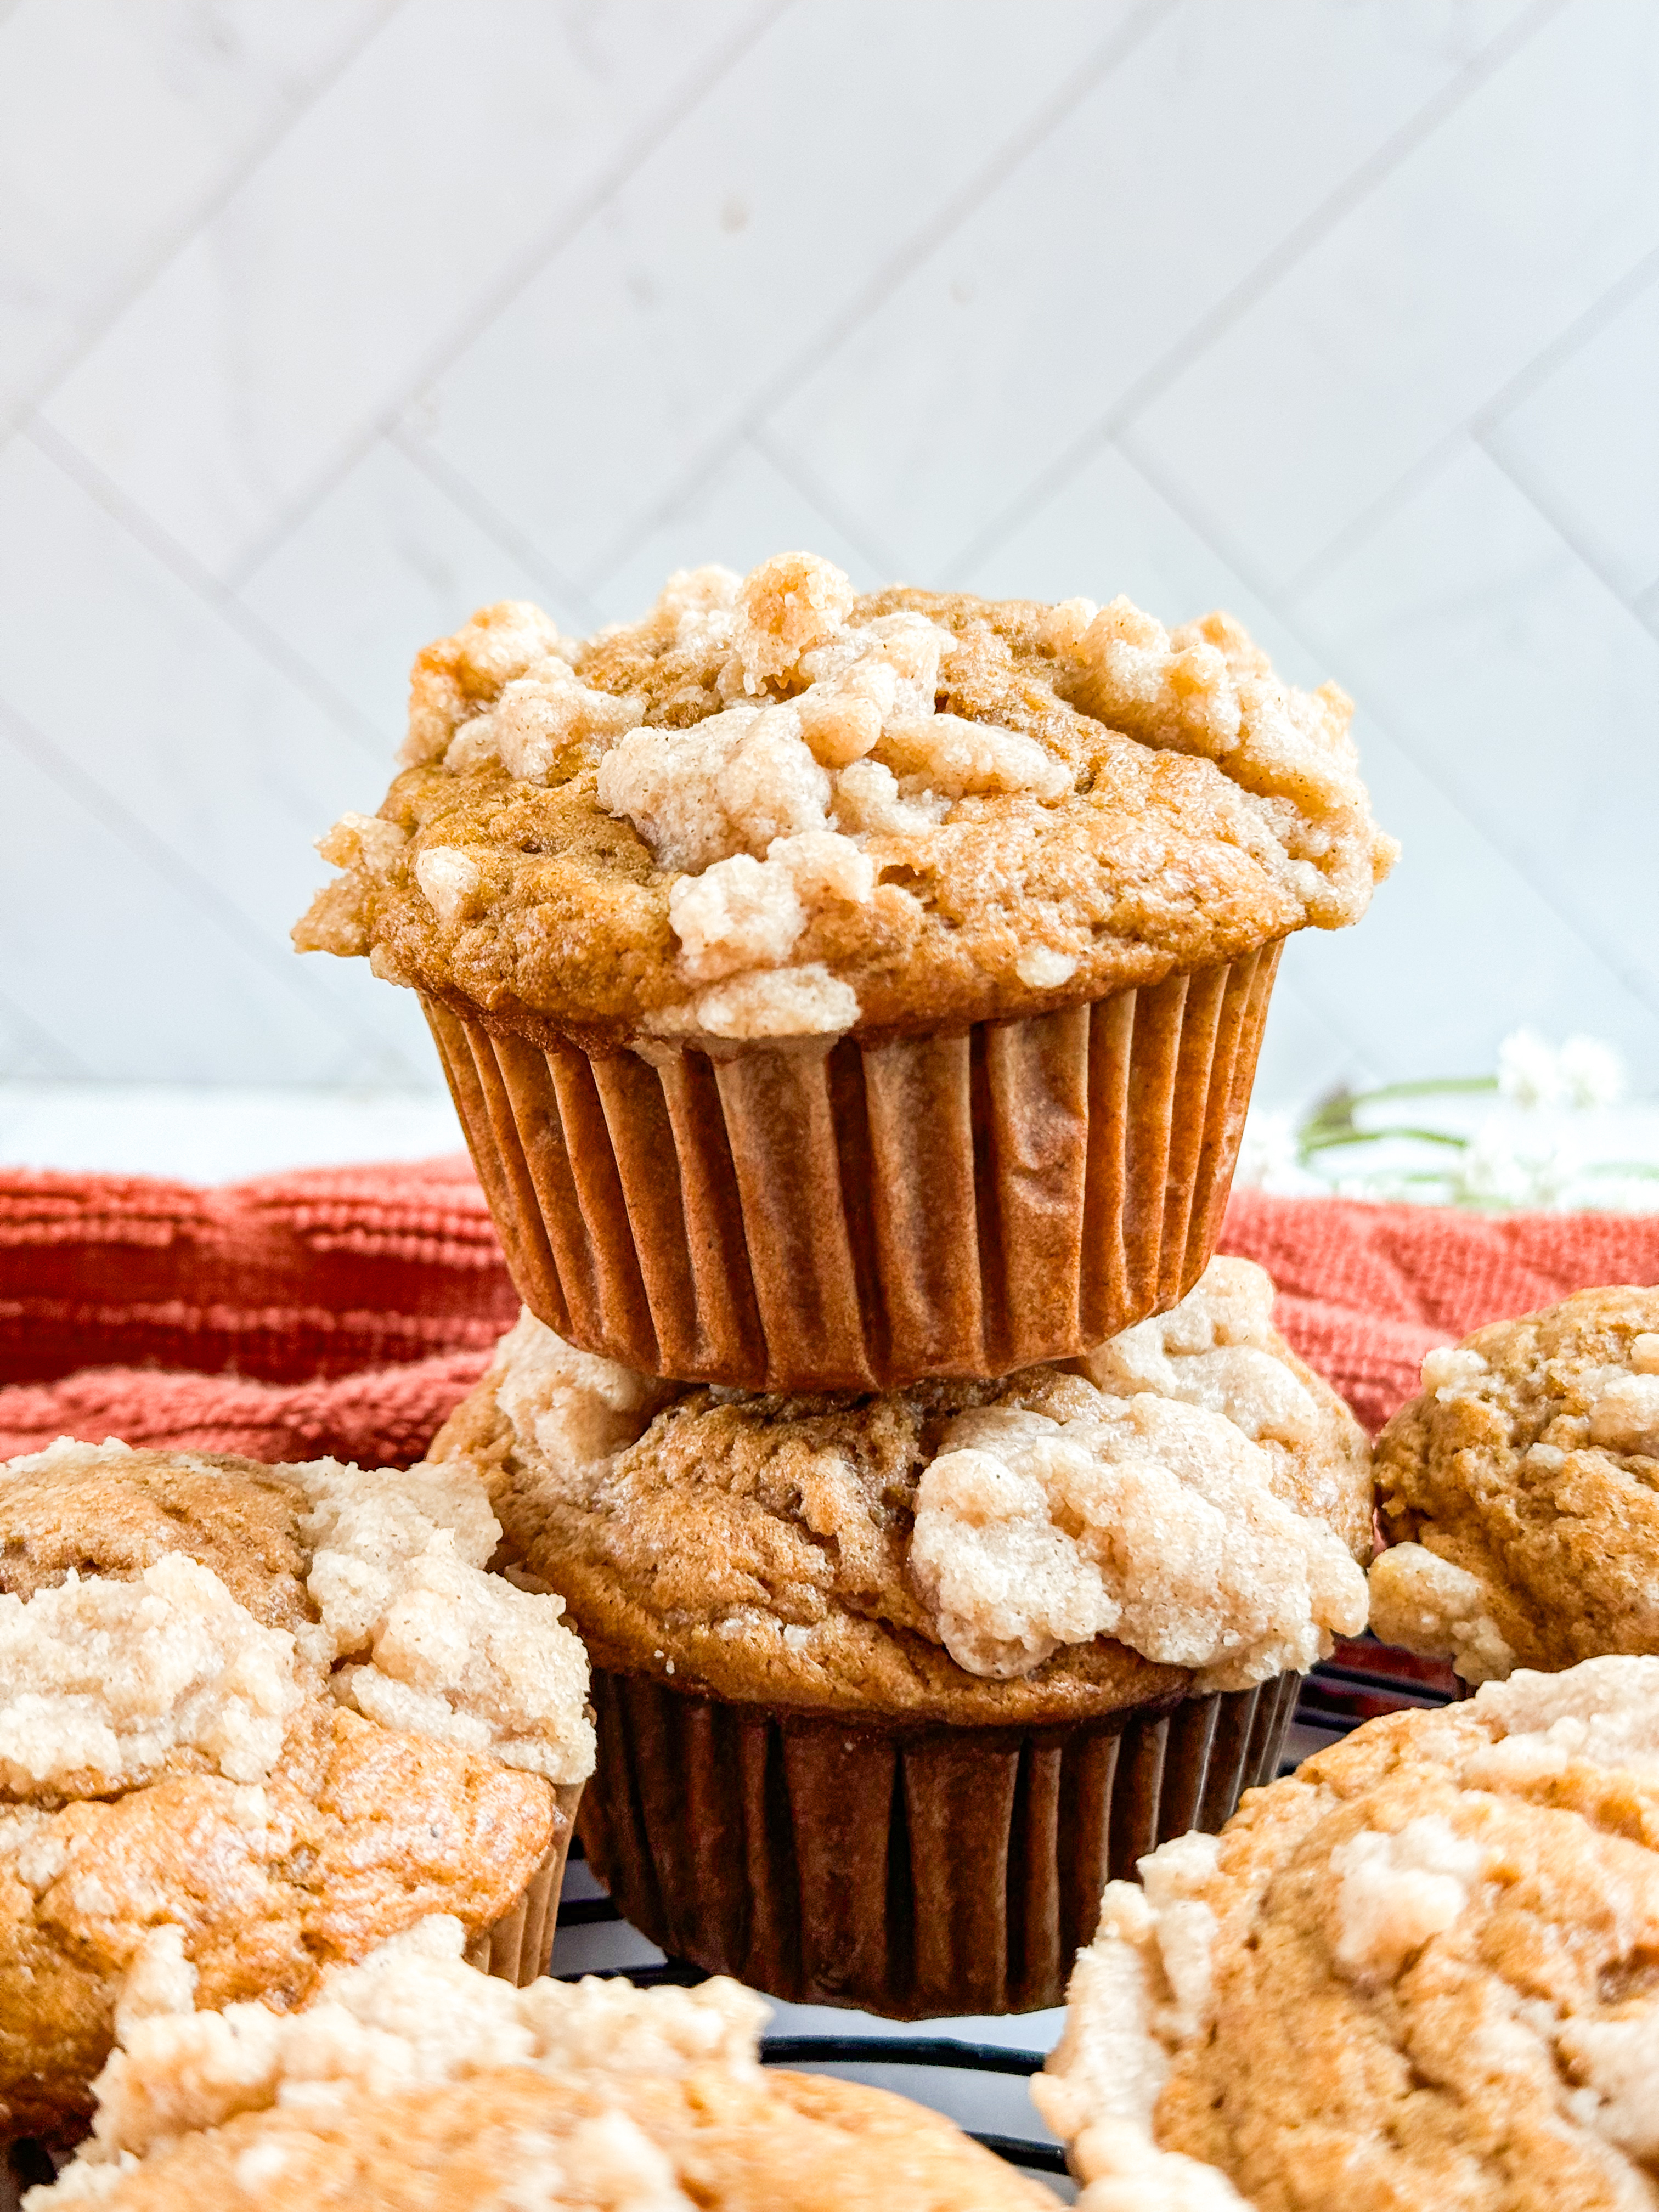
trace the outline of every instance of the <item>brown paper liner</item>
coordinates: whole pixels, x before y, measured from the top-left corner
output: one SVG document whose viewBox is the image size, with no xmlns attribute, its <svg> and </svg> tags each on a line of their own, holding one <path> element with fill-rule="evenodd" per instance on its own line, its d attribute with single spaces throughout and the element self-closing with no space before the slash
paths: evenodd
<svg viewBox="0 0 1659 2212">
<path fill-rule="evenodd" d="M 675 1692 L 659 1680 L 593 1671 L 600 1753 L 578 1821 L 586 1854 L 626 1917 L 667 1953 L 789 2001 L 853 2006 L 900 2018 L 1024 2011 L 1060 2004 L 1077 1950 L 1093 1937 L 1104 1881 L 1133 1875 L 1137 1858 L 1189 1828 L 1218 1831 L 1244 1790 L 1274 1778 L 1302 1680 L 1291 1673 L 1253 1690 L 1142 1706 L 1089 1721 L 1042 1728 L 902 1728 L 716 1702 Z"/>
<path fill-rule="evenodd" d="M 549 1971 L 556 1929 L 559 1899 L 569 1848 L 585 1785 L 580 1784 L 555 1786 L 556 1822 L 554 1838 L 547 1854 L 513 1909 L 472 1938 L 463 1954 L 468 1964 L 522 1988 Z"/>
<path fill-rule="evenodd" d="M 994 1375 L 1083 1352 L 1185 1295 L 1211 1256 L 1221 1226 L 1280 947 L 1273 943 L 1243 960 L 1053 1013 L 934 1036 L 736 1049 L 719 1056 L 692 1048 L 592 1055 L 570 1042 L 536 1043 L 495 1019 L 422 1000 L 516 1285 L 526 1304 L 568 1341 L 648 1372 L 755 1389 L 896 1389 L 928 1375 Z"/>
</svg>

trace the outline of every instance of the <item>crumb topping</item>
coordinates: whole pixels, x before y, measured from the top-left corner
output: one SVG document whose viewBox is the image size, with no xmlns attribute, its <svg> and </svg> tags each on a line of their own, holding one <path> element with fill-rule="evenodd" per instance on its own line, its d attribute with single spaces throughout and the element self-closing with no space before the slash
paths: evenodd
<svg viewBox="0 0 1659 2212">
<path fill-rule="evenodd" d="M 1358 919 L 1395 851 L 1371 822 L 1340 692 L 1285 687 L 1231 618 L 1217 615 L 1172 635 L 1123 601 L 1052 607 L 899 590 L 860 598 L 830 562 L 799 551 L 774 556 L 742 579 L 718 567 L 675 573 L 645 619 L 575 641 L 524 602 L 490 606 L 416 659 L 402 776 L 374 828 L 348 814 L 319 844 L 343 872 L 295 931 L 300 948 L 374 953 L 377 972 L 631 1041 L 641 1036 L 772 1036 L 786 1010 L 801 1036 L 916 1024 L 918 986 L 967 1017 L 1036 1010 L 1048 994 L 1085 996 L 1240 955 L 1308 922 L 1331 928 Z"/>
<path fill-rule="evenodd" d="M 330 1461 L 282 1466 L 66 1440 L 0 1468 L 0 2100 L 24 2133 L 81 2109 L 110 2035 L 123 1982 L 157 1926 L 169 1926 L 214 2002 L 256 1995 L 279 2006 L 301 2003 L 320 1968 L 441 1907 L 484 1927 L 509 1907 L 545 1853 L 556 1823 L 552 1788 L 592 1771 L 586 1656 L 555 1595 L 523 1591 L 482 1571 L 500 1536 L 482 1484 L 460 1466 L 367 1473 Z M 124 1999 L 130 2010 L 148 2004 L 143 1976 Z"/>
<path fill-rule="evenodd" d="M 256 2004 L 204 2014 L 159 1998 L 176 1961 L 161 1967 L 155 2002 L 132 2015 L 101 2078 L 94 2134 L 52 2188 L 32 2193 L 31 2212 L 82 2203 L 147 2212 L 198 2203 L 307 2212 L 319 2203 L 369 2203 L 401 2212 L 443 2204 L 461 2212 L 736 2212 L 761 2204 L 867 2212 L 897 2202 L 921 2212 L 1030 2212 L 1054 2201 L 939 2118 L 882 2091 L 760 2067 L 756 2045 L 769 2007 L 728 1979 L 648 1991 L 591 1978 L 574 1986 L 543 1980 L 521 1991 L 461 1965 L 458 1923 L 433 1917 L 350 1969 L 331 1972 L 306 2011 L 285 2018 Z"/>
<path fill-rule="evenodd" d="M 239 2112 L 424 2088 L 507 2066 L 578 2076 L 672 2075 L 702 2063 L 757 2071 L 758 2032 L 770 2011 L 763 2000 L 723 1977 L 690 1990 L 641 1990 L 625 1982 L 588 1978 L 574 1986 L 544 1978 L 521 1989 L 465 1964 L 463 1927 L 451 1916 L 431 1916 L 354 1966 L 331 1969 L 304 2010 L 283 2014 L 256 2002 L 198 2013 L 189 2003 L 157 2005 L 126 2020 L 120 2045 L 94 2086 L 99 2101 L 88 2163 L 113 2163 L 127 2153 L 142 2158 L 189 2131 L 221 2125 Z M 161 1929 L 149 1940 L 149 1952 L 182 1962 L 177 1929 Z M 155 1971 L 146 1958 L 134 1972 Z"/>
<path fill-rule="evenodd" d="M 1659 1658 L 1607 1657 L 1553 1676 L 1522 1671 L 1453 1711 L 1405 1713 L 1373 1723 L 1247 1801 L 1218 1839 L 1183 1838 L 1142 1862 L 1146 1886 L 1109 1885 L 1096 1942 L 1079 1957 L 1063 2037 L 1034 2092 L 1048 2123 L 1066 2137 L 1177 2152 L 1218 2167 L 1251 2202 L 1352 2212 L 1428 2212 L 1446 2203 L 1635 2205 L 1659 2177 L 1659 2112 L 1651 2096 L 1659 2008 Z"/>
<path fill-rule="evenodd" d="M 1305 1671 L 1332 1649 L 1332 1633 L 1357 1634 L 1366 1620 L 1364 1576 L 1335 1533 L 1274 1494 L 1273 1462 L 1221 1414 L 1168 1401 L 1146 1389 L 1121 1402 L 1102 1396 L 1063 1417 L 991 1406 L 957 1416 L 918 1485 L 909 1570 L 951 1656 L 971 1673 L 1000 1678 L 1027 1673 L 1061 1645 L 1113 1635 L 1152 1661 L 1193 1669 L 1197 1691 L 1241 1689 L 1290 1669 Z"/>
<path fill-rule="evenodd" d="M 1281 682 L 1240 625 L 1222 613 L 1170 631 L 1121 595 L 1103 610 L 1079 598 L 1054 609 L 1047 633 L 1066 670 L 1066 694 L 1102 719 L 1149 744 L 1212 759 L 1241 787 L 1261 796 L 1274 811 L 1293 880 L 1316 925 L 1338 927 L 1364 914 L 1375 879 L 1378 842 L 1349 732 L 1353 702 L 1331 683 L 1310 694 Z"/>
<path fill-rule="evenodd" d="M 1659 1653 L 1659 1290 L 1618 1286 L 1583 1291 L 1548 1310 L 1478 1331 L 1463 1346 L 1433 1351 L 1424 1362 L 1421 1392 L 1394 1417 L 1378 1440 L 1376 1464 L 1381 1522 L 1390 1545 L 1371 1569 L 1372 1621 L 1379 1636 L 1427 1656 L 1449 1658 L 1468 1681 L 1503 1680 L 1514 1667 L 1559 1668 L 1601 1653 Z"/>
<path fill-rule="evenodd" d="M 483 1469 L 510 1544 L 535 1577 L 562 1592 L 595 1652 L 621 1647 L 735 1697 L 758 1674 L 793 1703 L 833 1704 L 872 1678 L 903 1707 L 964 1696 L 993 1713 L 1016 1684 L 1038 1702 L 1079 1668 L 1180 1669 L 1203 1689 L 1239 1688 L 1313 1662 L 1336 1634 L 1363 1627 L 1370 1528 L 1366 1445 L 1346 1409 L 1271 1331 L 1271 1281 L 1249 1261 L 1216 1261 L 1180 1309 L 1066 1371 L 1046 1366 L 994 1382 L 930 1382 L 884 1395 L 780 1396 L 656 1383 L 570 1348 L 527 1312 L 501 1345 L 492 1372 L 434 1445 Z"/>
<path fill-rule="evenodd" d="M 268 1777 L 301 1697 L 292 1633 L 261 1626 L 210 1571 L 175 1553 L 145 1568 L 133 1583 L 84 1580 L 71 1568 L 60 1586 L 40 1589 L 26 1601 L 0 1594 L 0 1788 L 17 1797 L 41 1788 L 60 1797 L 100 1795 L 151 1780 L 173 1750 L 192 1751 L 233 1782 L 254 1783 Z"/>
<path fill-rule="evenodd" d="M 325 1460 L 277 1468 L 309 1501 L 300 1526 L 309 1554 L 304 1586 L 318 1617 L 292 1631 L 264 1627 L 211 1571 L 180 1552 L 165 1552 L 129 1581 L 66 1571 L 62 1583 L 0 1596 L 0 1782 L 11 1796 L 97 1796 L 153 1780 L 174 1750 L 189 1750 L 231 1782 L 266 1779 L 302 1699 L 325 1694 L 385 1725 L 481 1751 L 562 1784 L 583 1778 L 593 1759 L 585 1656 L 555 1597 L 533 1596 L 483 1573 L 501 1534 L 482 1486 L 456 1468 L 368 1472 Z M 43 1452 L 6 1463 L 0 1482 L 62 1484 L 148 1458 L 114 1440 L 98 1447 L 63 1438 Z"/>
</svg>

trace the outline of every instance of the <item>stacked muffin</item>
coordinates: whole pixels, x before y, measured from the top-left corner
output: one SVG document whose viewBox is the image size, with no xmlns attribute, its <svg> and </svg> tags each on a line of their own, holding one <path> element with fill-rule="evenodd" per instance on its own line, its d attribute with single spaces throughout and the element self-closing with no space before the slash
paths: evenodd
<svg viewBox="0 0 1659 2212">
<path fill-rule="evenodd" d="M 1224 617 L 1171 634 L 1126 603 L 1048 606 L 894 590 L 860 599 L 828 562 L 793 553 L 752 572 L 681 572 L 643 623 L 574 642 L 530 606 L 491 607 L 416 661 L 405 766 L 376 818 L 348 816 L 321 843 L 342 871 L 295 934 L 421 991 L 528 1316 L 435 1449 L 485 1473 L 519 1578 L 559 1591 L 599 1662 L 599 1776 L 582 1813 L 587 1844 L 629 1917 L 674 1951 L 780 1992 L 913 2013 L 1052 2003 L 1108 1874 L 1194 1821 L 1214 1826 L 1274 1760 L 1300 1669 L 1363 1620 L 1370 1472 L 1352 1420 L 1273 1332 L 1267 1278 L 1236 1263 L 1210 1271 L 1279 945 L 1291 929 L 1356 920 L 1394 851 L 1372 823 L 1336 691 L 1296 692 Z"/>
</svg>

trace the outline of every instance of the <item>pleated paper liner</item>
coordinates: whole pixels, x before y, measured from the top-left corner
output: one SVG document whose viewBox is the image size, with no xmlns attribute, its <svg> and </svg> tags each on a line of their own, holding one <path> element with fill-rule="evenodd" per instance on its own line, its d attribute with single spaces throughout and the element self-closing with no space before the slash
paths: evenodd
<svg viewBox="0 0 1659 2212">
<path fill-rule="evenodd" d="M 463 1954 L 468 1964 L 522 1988 L 549 1971 L 556 1932 L 561 1889 L 584 1784 L 555 1786 L 556 1822 L 553 1839 L 547 1854 L 513 1909 L 472 1938 Z"/>
<path fill-rule="evenodd" d="M 578 1820 L 585 1851 L 625 1917 L 667 1953 L 789 2001 L 852 2006 L 899 2018 L 1027 2011 L 1060 2004 L 1077 1950 L 1093 1936 L 1104 1881 L 1133 1875 L 1139 1857 L 1191 1827 L 1218 1831 L 1244 1790 L 1274 1778 L 1302 1679 L 1291 1674 L 1247 1692 L 1194 1697 L 1050 1728 L 899 1728 L 717 1702 L 678 1692 L 656 1680 L 594 1670 L 600 1752 Z"/>
<path fill-rule="evenodd" d="M 895 1389 L 929 1375 L 994 1375 L 1082 1352 L 1183 1296 L 1210 1258 L 1221 1226 L 1280 947 L 1273 943 L 1243 960 L 1040 1017 L 866 1046 L 854 1040 L 712 1052 L 677 1046 L 593 1056 L 570 1042 L 537 1042 L 495 1020 L 422 1000 L 520 1297 L 567 1340 L 647 1372 L 756 1389 Z"/>
</svg>

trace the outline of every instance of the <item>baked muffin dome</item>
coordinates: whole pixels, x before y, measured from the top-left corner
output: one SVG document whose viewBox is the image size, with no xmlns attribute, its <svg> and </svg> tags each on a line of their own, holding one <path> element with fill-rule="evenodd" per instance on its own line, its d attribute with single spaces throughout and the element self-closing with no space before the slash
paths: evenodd
<svg viewBox="0 0 1659 2212">
<path fill-rule="evenodd" d="M 483 1489 L 459 1467 L 367 1473 L 330 1461 L 270 1467 L 238 1459 L 65 1441 L 0 1468 L 0 2118 L 8 2134 L 51 2134 L 85 2115 L 133 1966 L 158 1929 L 172 1931 L 206 2004 L 255 1997 L 280 2008 L 304 2004 L 329 1962 L 353 1960 L 428 1915 L 448 1911 L 476 1934 L 513 1907 L 555 1839 L 556 1789 L 581 1781 L 593 1765 L 586 1657 L 553 1598 L 530 1595 L 480 1571 L 499 1534 Z"/>
<path fill-rule="evenodd" d="M 375 818 L 349 814 L 320 843 L 344 875 L 320 895 L 295 933 L 300 949 L 370 955 L 378 973 L 465 1011 L 476 1006 L 592 1049 L 653 1038 L 904 1034 L 1036 1012 L 1235 960 L 1308 924 L 1333 928 L 1358 919 L 1397 849 L 1373 823 L 1347 731 L 1351 704 L 1333 685 L 1310 695 L 1282 684 L 1237 624 L 1218 614 L 1172 633 L 1124 600 L 1048 605 L 895 588 L 860 597 L 827 561 L 789 552 L 739 578 L 718 567 L 677 573 L 645 621 L 569 641 L 532 605 L 503 602 L 418 657 L 404 769 Z"/>
<path fill-rule="evenodd" d="M 120 2212 L 165 2212 L 204 2205 L 269 2212 L 331 2203 L 370 2203 L 388 2212 L 689 2212 L 689 2208 L 800 2208 L 802 2212 L 903 2204 L 921 2212 L 1036 2212 L 1056 2201 L 934 2114 L 885 2093 L 842 2081 L 761 2069 L 756 2050 L 766 2006 L 729 1980 L 644 1993 L 621 1981 L 538 1982 L 519 1990 L 460 1966 L 459 1928 L 441 1918 L 384 1948 L 361 1966 L 330 1973 L 313 2007 L 286 2020 L 252 2004 L 218 2015 L 176 2006 L 132 2018 L 102 2079 L 94 2138 L 56 2185 L 30 2197 L 38 2212 L 91 2203 Z"/>
<path fill-rule="evenodd" d="M 1061 1720 L 1188 1690 L 1238 1689 L 1316 1661 L 1336 1633 L 1362 1628 L 1371 1527 L 1369 1448 L 1347 1409 L 1272 1330 L 1272 1281 L 1250 1261 L 1218 1259 L 1176 1310 L 1138 1326 L 1069 1369 L 1039 1367 L 994 1382 L 937 1382 L 880 1395 L 781 1396 L 666 1384 L 570 1348 L 527 1312 L 431 1449 L 483 1476 L 511 1552 L 532 1576 L 563 1595 L 598 1666 L 665 1677 L 727 1700 L 972 1723 Z"/>
<path fill-rule="evenodd" d="M 1372 1723 L 1247 1801 L 1219 1838 L 1189 1835 L 1143 1861 L 1144 1886 L 1111 1885 L 1096 1942 L 1079 1960 L 1065 2033 L 1034 2094 L 1085 2177 L 1132 2179 L 1167 2153 L 1219 2168 L 1257 2212 L 1523 2212 L 1548 2206 L 1603 2212 L 1654 2202 L 1659 2164 L 1659 1658 L 1604 1657 L 1558 1674 L 1520 1673 L 1450 1711 L 1404 1713 Z"/>
<path fill-rule="evenodd" d="M 1602 1653 L 1659 1654 L 1659 1288 L 1589 1289 L 1538 1313 L 1483 1328 L 1456 1349 L 1431 1352 L 1423 1364 L 1423 1391 L 1395 1415 L 1377 1441 L 1376 1462 L 1382 1530 L 1390 1544 L 1371 1571 L 1372 1620 L 1378 1636 L 1427 1656 L 1448 1658 L 1469 1682 L 1504 1678 L 1516 1667 L 1560 1668 Z"/>
</svg>

